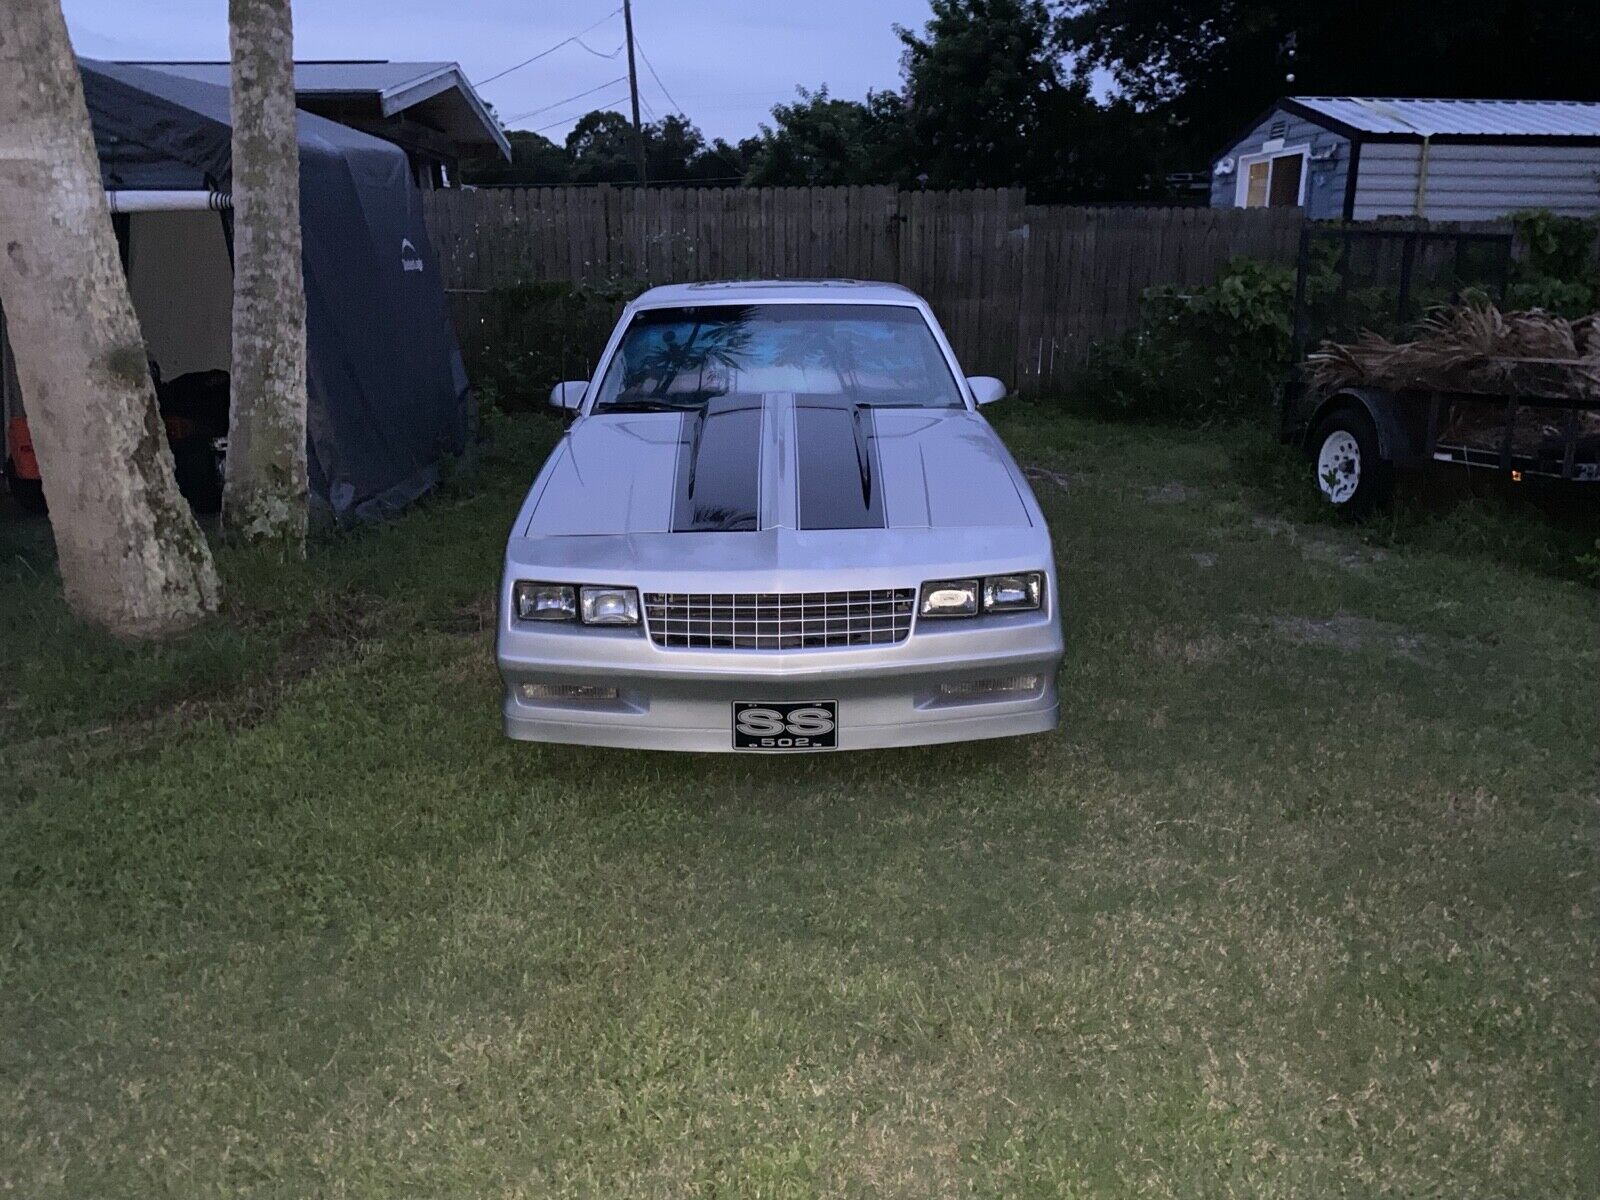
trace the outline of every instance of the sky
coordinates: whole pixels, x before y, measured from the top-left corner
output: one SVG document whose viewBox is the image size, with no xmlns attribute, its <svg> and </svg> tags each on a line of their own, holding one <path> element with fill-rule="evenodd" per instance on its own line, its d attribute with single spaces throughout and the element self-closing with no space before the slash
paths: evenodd
<svg viewBox="0 0 1600 1200">
<path fill-rule="evenodd" d="M 795 87 L 827 85 L 836 97 L 858 99 L 871 90 L 898 86 L 900 45 L 892 29 L 895 22 L 920 29 L 930 13 L 925 0 L 633 0 L 636 40 L 647 60 L 639 63 L 645 120 L 681 110 L 709 136 L 734 140 L 754 133 L 774 104 L 795 99 Z M 538 129 L 559 143 L 579 116 L 597 106 L 627 111 L 626 60 L 620 0 L 294 0 L 296 58 L 456 60 L 475 84 L 580 33 L 583 45 L 572 43 L 479 88 L 510 128 Z M 225 0 L 63 0 L 76 53 L 90 58 L 222 60 L 228 56 Z"/>
</svg>

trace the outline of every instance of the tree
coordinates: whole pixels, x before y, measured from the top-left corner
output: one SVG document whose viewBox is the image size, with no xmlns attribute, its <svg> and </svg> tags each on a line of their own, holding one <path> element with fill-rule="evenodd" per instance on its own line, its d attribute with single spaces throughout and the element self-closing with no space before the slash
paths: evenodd
<svg viewBox="0 0 1600 1200">
<path fill-rule="evenodd" d="M 645 126 L 643 131 L 646 149 L 646 157 L 649 179 L 659 182 L 682 182 L 692 178 L 696 162 L 706 154 L 706 143 L 703 135 L 687 118 L 677 114 L 670 114 Z"/>
<path fill-rule="evenodd" d="M 248 539 L 282 541 L 294 552 L 303 553 L 307 521 L 308 490 L 306 456 L 307 363 L 290 0 L 229 0 L 233 134 L 234 273 L 230 423 L 224 494 L 224 520 Z"/>
<path fill-rule="evenodd" d="M 671 114 L 644 126 L 642 132 L 651 182 L 692 182 L 741 176 L 744 168 L 742 155 L 722 140 L 708 144 L 702 132 L 681 114 Z M 576 182 L 632 182 L 637 179 L 632 126 L 622 114 L 609 110 L 596 110 L 581 117 L 567 136 L 566 151 L 571 179 Z"/>
<path fill-rule="evenodd" d="M 902 63 L 910 137 L 917 150 L 921 170 L 934 186 L 1001 186 L 1026 184 L 1036 172 L 1041 141 L 1062 132 L 1054 126 L 1069 109 L 1093 107 L 1084 81 L 1064 76 L 1049 14 L 1041 0 L 931 0 L 932 16 L 921 35 L 899 26 L 897 32 L 905 48 Z"/>
<path fill-rule="evenodd" d="M 701 131 L 682 114 L 670 114 L 645 126 L 643 131 L 649 175 L 653 182 L 699 182 L 703 181 L 736 182 L 744 175 L 745 163 L 739 150 L 720 139 L 709 144 Z"/>
<path fill-rule="evenodd" d="M 58 0 L 6 0 L 0 14 L 0 210 L 3 214 L 0 289 L 48 505 L 66 597 L 75 612 L 122 636 L 154 636 L 183 628 L 216 608 L 220 590 L 208 548 L 177 488 L 136 316 L 123 278 L 79 75 Z"/>
<path fill-rule="evenodd" d="M 511 161 L 507 162 L 498 156 L 474 158 L 462 162 L 462 181 L 469 184 L 547 186 L 569 182 L 571 174 L 570 164 L 564 148 L 538 132 L 516 130 L 506 134 L 511 150 Z"/>
<path fill-rule="evenodd" d="M 892 92 L 870 92 L 865 102 L 833 98 L 825 85 L 814 91 L 798 88 L 799 101 L 772 107 L 773 124 L 761 124 L 761 132 L 750 147 L 748 183 L 761 186 L 837 186 L 909 182 L 904 109 L 900 95 Z"/>
<path fill-rule="evenodd" d="M 1145 113 L 1123 98 L 1097 104 L 1086 90 L 1073 89 L 1053 91 L 1043 106 L 1043 124 L 1031 141 L 1027 184 L 1030 198 L 1041 202 L 1160 201 L 1169 193 L 1165 177 L 1169 169 L 1170 147 L 1166 121 L 1160 113 Z"/>
<path fill-rule="evenodd" d="M 1166 119 L 1187 167 L 1203 163 L 1249 120 L 1285 94 L 1600 99 L 1600 24 L 1568 0 L 1332 0 L 1316 5 L 1281 0 L 1070 0 L 1063 7 L 1057 35 L 1063 50 L 1110 70 L 1120 91 L 1142 110 Z"/>
<path fill-rule="evenodd" d="M 569 133 L 566 142 L 566 151 L 571 167 L 573 181 L 581 183 L 630 181 L 637 179 L 632 126 L 622 114 L 608 110 L 596 110 L 581 117 Z"/>
<path fill-rule="evenodd" d="M 744 138 L 736 146 L 722 138 L 714 138 L 709 144 L 705 153 L 697 162 L 695 169 L 697 179 L 706 178 L 716 178 L 726 182 L 743 182 L 748 172 L 754 139 Z"/>
</svg>

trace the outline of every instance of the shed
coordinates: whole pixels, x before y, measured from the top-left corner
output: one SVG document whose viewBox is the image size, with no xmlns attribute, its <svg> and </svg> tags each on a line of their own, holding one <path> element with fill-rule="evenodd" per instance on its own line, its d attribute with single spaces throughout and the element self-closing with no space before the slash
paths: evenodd
<svg viewBox="0 0 1600 1200">
<path fill-rule="evenodd" d="M 308 361 L 308 463 L 313 506 L 341 522 L 378 517 L 409 502 L 434 485 L 444 457 L 466 450 L 471 401 L 416 188 L 403 151 L 387 142 L 301 111 L 297 116 Z M 79 60 L 85 98 L 132 297 L 150 357 L 166 381 L 180 375 L 214 387 L 231 364 L 232 243 L 230 98 L 227 89 L 186 78 L 112 63 Z"/>
<path fill-rule="evenodd" d="M 1219 207 L 1301 206 L 1312 219 L 1366 220 L 1387 216 L 1417 216 L 1433 220 L 1491 220 L 1518 209 L 1541 208 L 1568 215 L 1600 214 L 1600 103 L 1574 101 L 1293 97 L 1280 100 L 1222 149 L 1212 163 L 1211 206 Z"/>
<path fill-rule="evenodd" d="M 464 158 L 495 156 L 511 159 L 510 145 L 499 124 L 455 61 L 301 60 L 294 64 L 296 103 L 302 109 L 394 143 L 406 151 L 416 183 L 424 190 L 452 185 L 458 178 L 458 162 Z M 151 61 L 123 63 L 226 88 L 230 85 L 230 64 L 225 61 Z"/>
</svg>

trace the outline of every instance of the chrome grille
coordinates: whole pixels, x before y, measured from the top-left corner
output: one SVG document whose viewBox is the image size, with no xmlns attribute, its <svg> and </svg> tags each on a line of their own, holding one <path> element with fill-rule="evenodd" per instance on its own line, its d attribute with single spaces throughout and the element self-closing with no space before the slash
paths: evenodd
<svg viewBox="0 0 1600 1200">
<path fill-rule="evenodd" d="M 908 637 L 914 608 L 914 588 L 849 591 L 778 593 L 644 593 L 645 620 L 653 643 L 662 647 L 769 650 L 896 644 Z"/>
</svg>

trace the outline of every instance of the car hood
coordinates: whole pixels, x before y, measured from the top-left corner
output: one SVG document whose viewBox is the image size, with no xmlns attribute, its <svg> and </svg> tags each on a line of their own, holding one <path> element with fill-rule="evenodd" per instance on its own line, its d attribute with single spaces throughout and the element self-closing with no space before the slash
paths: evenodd
<svg viewBox="0 0 1600 1200">
<path fill-rule="evenodd" d="M 848 404 L 838 397 L 789 394 L 715 397 L 703 412 L 596 414 L 578 420 L 551 456 L 534 487 L 524 537 L 665 533 L 750 532 L 772 529 L 806 530 L 1025 527 L 1033 524 L 1022 476 L 985 419 L 967 410 L 867 408 Z"/>
</svg>

